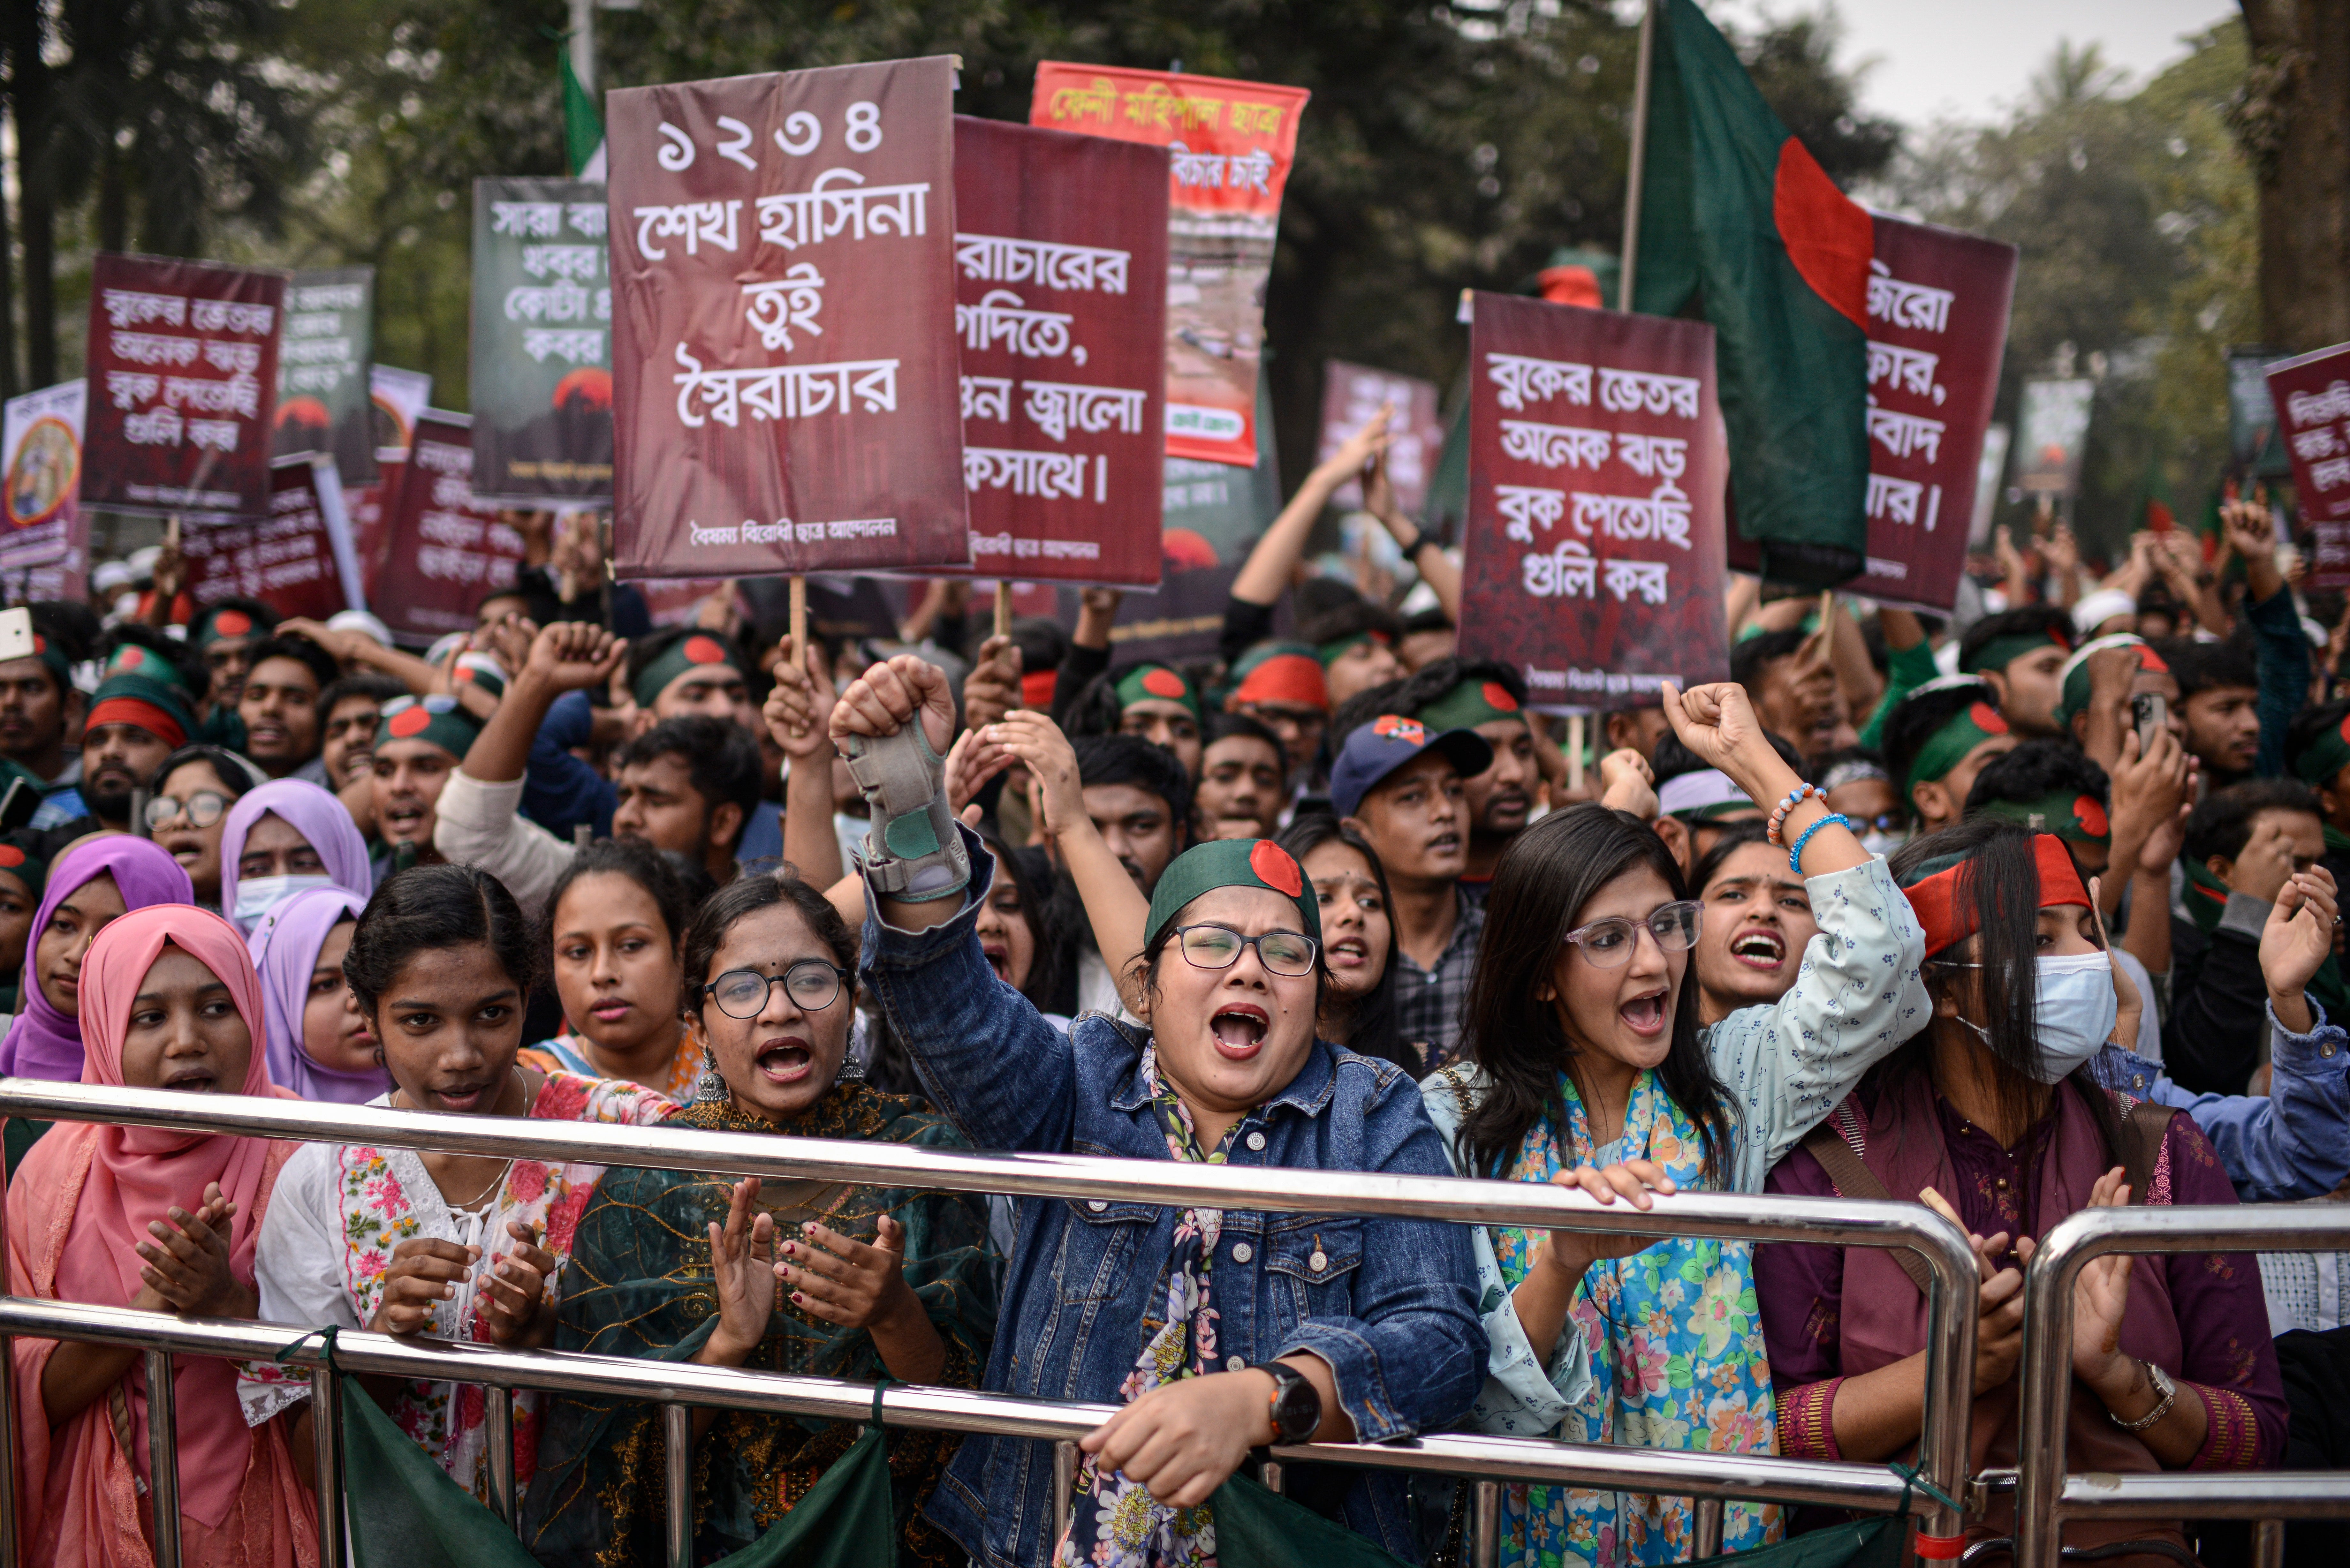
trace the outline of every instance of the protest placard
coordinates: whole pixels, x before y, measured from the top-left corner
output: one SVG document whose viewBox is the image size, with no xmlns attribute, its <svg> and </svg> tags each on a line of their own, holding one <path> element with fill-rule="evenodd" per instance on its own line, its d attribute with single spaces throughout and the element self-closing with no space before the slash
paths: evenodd
<svg viewBox="0 0 2350 1568">
<path fill-rule="evenodd" d="M 1408 516 L 1419 516 L 1445 438 L 1438 386 L 1433 381 L 1334 359 L 1326 360 L 1317 463 L 1328 458 L 1386 404 L 1393 405 L 1386 458 L 1387 476 L 1401 511 Z M 1344 510 L 1363 505 L 1360 483 L 1352 477 L 1332 494 L 1331 504 Z"/>
<path fill-rule="evenodd" d="M 376 477 L 370 382 L 374 267 L 296 271 L 287 285 L 279 354 L 279 377 L 273 450 L 276 456 L 315 451 L 332 456 L 345 488 L 373 483 Z"/>
<path fill-rule="evenodd" d="M 0 430 L 0 452 L 5 453 L 5 493 L 0 495 L 6 525 L 0 533 L 0 580 L 7 586 L 13 604 L 56 594 L 24 591 L 36 572 L 52 587 L 85 570 L 88 560 L 88 521 L 78 498 L 82 472 L 87 382 L 77 379 L 6 400 Z"/>
<path fill-rule="evenodd" d="M 187 573 L 185 590 L 199 608 L 230 596 L 258 599 L 282 616 L 322 620 L 346 608 L 366 607 L 336 461 L 324 453 L 303 452 L 275 459 L 270 514 L 266 518 L 209 523 L 192 520 L 182 531 L 182 548 Z"/>
<path fill-rule="evenodd" d="M 1729 663 L 1722 616 L 1724 489 L 1728 469 L 1715 384 L 1712 327 L 1701 322 L 1585 308 L 1483 292 L 1472 296 L 1469 486 L 1460 654 L 1504 660 L 1521 668 L 1538 708 L 1598 710 L 1653 702 L 1663 680 L 1686 684 L 1725 678 Z"/>
<path fill-rule="evenodd" d="M 2076 493 L 2096 385 L 2093 379 L 2028 379 L 2022 386 L 2017 451 L 2017 487 L 2029 493 L 2067 497 Z"/>
<path fill-rule="evenodd" d="M 406 468 L 390 505 L 383 556 L 371 607 L 399 638 L 423 644 L 452 630 L 471 629 L 480 600 L 494 588 L 511 587 L 524 550 L 523 538 L 500 515 L 499 508 L 474 496 L 470 483 L 473 462 L 470 416 L 427 409 L 416 420 Z"/>
<path fill-rule="evenodd" d="M 956 328 L 951 58 L 934 57 L 617 90 L 608 95 L 617 445 L 615 558 L 621 578 L 713 576 L 968 565 L 970 554 L 961 429 Z M 1035 345 L 1053 337 L 1043 312 L 1022 312 L 1015 330 Z"/>
<path fill-rule="evenodd" d="M 963 480 L 968 492 L 972 573 L 1029 579 L 1148 587 L 1159 581 L 1168 226 L 1168 154 L 1157 148 L 963 117 L 955 119 L 955 242 Z"/>
<path fill-rule="evenodd" d="M 1035 70 L 1030 124 L 1164 147 L 1170 151 L 1170 251 L 1166 351 L 1168 454 L 1247 467 L 1255 463 L 1254 394 L 1263 349 L 1263 306 L 1285 179 L 1294 163 L 1298 121 L 1310 95 L 1305 89 L 1174 73 L 1043 61 Z"/>
<path fill-rule="evenodd" d="M 286 273 L 100 252 L 93 260 L 87 358 L 88 388 L 83 505 L 151 514 L 187 510 L 252 516 L 267 513 L 271 487 L 269 455 Z"/>
<path fill-rule="evenodd" d="M 2286 449 L 2303 523 L 2315 535 L 2311 586 L 2322 588 L 2350 587 L 2350 344 L 2342 344 L 2272 363 L 2265 373 L 2278 429 Z"/>
<path fill-rule="evenodd" d="M 613 462 L 611 296 L 607 260 L 605 184 L 584 181 L 504 178 L 474 181 L 470 387 L 480 493 L 528 504 L 552 498 L 608 497 L 611 493 Z"/>
<path fill-rule="evenodd" d="M 414 421 L 429 404 L 432 378 L 430 374 L 375 364 L 369 374 L 369 425 L 377 478 L 369 483 L 344 487 L 354 551 L 360 568 L 364 594 L 371 603 L 382 561 L 386 520 L 404 470 Z"/>
</svg>

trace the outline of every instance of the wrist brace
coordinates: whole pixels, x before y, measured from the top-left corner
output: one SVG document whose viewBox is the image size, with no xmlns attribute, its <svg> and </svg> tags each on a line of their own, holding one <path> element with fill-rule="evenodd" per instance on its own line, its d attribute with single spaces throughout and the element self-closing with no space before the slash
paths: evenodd
<svg viewBox="0 0 2350 1568">
<path fill-rule="evenodd" d="M 883 738 L 848 736 L 843 749 L 848 772 L 868 805 L 871 826 L 859 848 L 860 868 L 876 891 L 910 902 L 925 902 L 958 895 L 969 884 L 971 865 L 943 789 L 943 760 L 928 742 L 919 715 L 895 734 Z"/>
</svg>

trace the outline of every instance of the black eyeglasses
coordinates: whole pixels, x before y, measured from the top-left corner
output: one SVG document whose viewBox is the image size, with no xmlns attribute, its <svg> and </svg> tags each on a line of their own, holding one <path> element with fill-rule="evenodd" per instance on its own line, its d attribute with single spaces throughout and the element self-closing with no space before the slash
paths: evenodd
<svg viewBox="0 0 2350 1568">
<path fill-rule="evenodd" d="M 1562 941 L 1581 947 L 1586 961 L 1603 970 L 1621 967 L 1631 959 L 1640 929 L 1648 929 L 1664 953 L 1685 951 L 1694 945 L 1700 925 L 1702 906 L 1694 900 L 1664 903 L 1640 922 L 1616 916 L 1594 921 L 1566 933 Z"/>
<path fill-rule="evenodd" d="M 1227 969 L 1236 963 L 1243 949 L 1253 945 L 1266 971 L 1281 977 L 1296 978 L 1313 973 L 1317 950 L 1315 940 L 1298 933 L 1277 930 L 1249 938 L 1223 925 L 1203 924 L 1179 928 L 1176 933 L 1182 956 L 1194 967 L 1213 971 Z"/>
<path fill-rule="evenodd" d="M 828 1007 L 839 995 L 849 971 L 819 959 L 806 959 L 791 964 L 779 974 L 771 976 L 754 969 L 730 970 L 702 988 L 725 1015 L 740 1020 L 755 1019 L 764 1012 L 774 985 L 782 982 L 794 1004 L 805 1012 L 815 1012 Z"/>
<path fill-rule="evenodd" d="M 230 797 L 207 790 L 195 792 L 184 800 L 166 794 L 158 795 L 149 800 L 145 809 L 146 824 L 151 830 L 162 827 L 184 814 L 192 826 L 199 829 L 208 827 L 219 821 L 231 804 Z"/>
</svg>

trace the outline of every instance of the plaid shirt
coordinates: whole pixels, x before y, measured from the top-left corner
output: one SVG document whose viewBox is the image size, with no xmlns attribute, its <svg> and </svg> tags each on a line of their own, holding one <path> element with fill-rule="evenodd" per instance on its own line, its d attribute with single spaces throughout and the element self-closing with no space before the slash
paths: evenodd
<svg viewBox="0 0 2350 1568">
<path fill-rule="evenodd" d="M 1426 1068 L 1432 1072 L 1449 1060 L 1461 1034 L 1461 1020 L 1484 924 L 1485 911 L 1482 898 L 1471 898 L 1456 887 L 1456 925 L 1451 940 L 1432 971 L 1423 969 L 1408 954 L 1399 949 L 1396 992 L 1399 1034 L 1405 1042 L 1427 1046 Z"/>
</svg>

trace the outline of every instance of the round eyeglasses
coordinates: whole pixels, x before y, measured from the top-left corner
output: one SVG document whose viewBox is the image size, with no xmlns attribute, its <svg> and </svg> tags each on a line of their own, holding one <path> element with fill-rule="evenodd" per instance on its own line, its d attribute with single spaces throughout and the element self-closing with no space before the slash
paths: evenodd
<svg viewBox="0 0 2350 1568">
<path fill-rule="evenodd" d="M 1314 940 L 1295 932 L 1275 931 L 1248 938 L 1223 925 L 1203 924 L 1179 928 L 1176 934 L 1183 958 L 1195 968 L 1212 971 L 1225 970 L 1236 963 L 1243 949 L 1253 945 L 1265 970 L 1274 975 L 1293 979 L 1313 973 L 1318 947 Z"/>
<path fill-rule="evenodd" d="M 725 1015 L 740 1020 L 756 1019 L 764 1012 L 774 985 L 782 983 L 795 1006 L 808 1013 L 827 1008 L 839 995 L 849 971 L 819 959 L 806 959 L 792 964 L 773 977 L 754 968 L 728 971 L 702 988 Z"/>
<path fill-rule="evenodd" d="M 1640 922 L 1616 916 L 1597 920 L 1565 933 L 1563 941 L 1580 947 L 1586 961 L 1596 968 L 1609 969 L 1624 966 L 1632 956 L 1639 929 L 1646 928 L 1664 953 L 1684 952 L 1695 944 L 1701 922 L 1702 906 L 1692 899 L 1665 903 Z"/>
<path fill-rule="evenodd" d="M 158 795 L 149 800 L 145 808 L 146 824 L 151 830 L 165 826 L 184 814 L 191 825 L 201 830 L 219 821 L 231 804 L 230 799 L 215 791 L 196 791 L 183 800 L 167 794 Z"/>
</svg>

